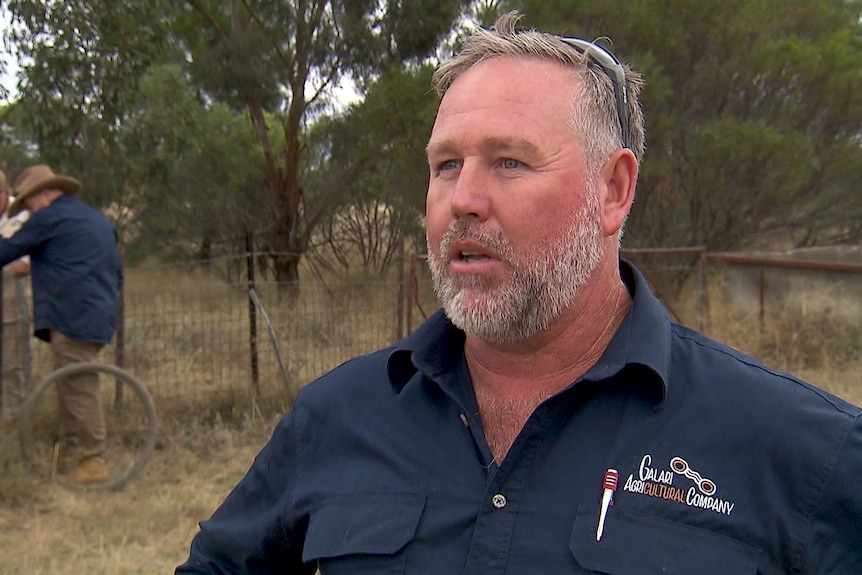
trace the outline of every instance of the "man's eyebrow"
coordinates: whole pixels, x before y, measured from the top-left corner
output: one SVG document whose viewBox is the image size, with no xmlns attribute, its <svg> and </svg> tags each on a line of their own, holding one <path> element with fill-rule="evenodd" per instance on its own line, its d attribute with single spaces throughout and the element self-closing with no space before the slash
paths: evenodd
<svg viewBox="0 0 862 575">
<path fill-rule="evenodd" d="M 504 138 L 490 137 L 482 141 L 481 146 L 485 152 L 519 152 L 534 156 L 539 154 L 539 147 L 530 141 L 520 137 L 508 137 Z M 431 155 L 448 155 L 457 154 L 458 147 L 451 139 L 438 142 L 429 142 L 426 146 L 426 154 Z"/>
<path fill-rule="evenodd" d="M 426 145 L 426 155 L 453 155 L 456 147 L 453 142 L 446 140 L 448 141 L 430 142 Z"/>
</svg>

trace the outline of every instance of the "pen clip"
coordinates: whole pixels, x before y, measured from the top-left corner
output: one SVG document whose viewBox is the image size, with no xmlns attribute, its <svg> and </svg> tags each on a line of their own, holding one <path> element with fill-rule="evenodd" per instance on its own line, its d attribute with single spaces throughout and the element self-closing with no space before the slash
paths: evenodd
<svg viewBox="0 0 862 575">
<path fill-rule="evenodd" d="M 603 534 L 605 521 L 609 507 L 613 504 L 613 496 L 617 488 L 619 476 L 617 469 L 608 469 L 605 473 L 603 481 L 601 506 L 598 524 L 596 534 L 596 541 L 599 542 Z"/>
</svg>

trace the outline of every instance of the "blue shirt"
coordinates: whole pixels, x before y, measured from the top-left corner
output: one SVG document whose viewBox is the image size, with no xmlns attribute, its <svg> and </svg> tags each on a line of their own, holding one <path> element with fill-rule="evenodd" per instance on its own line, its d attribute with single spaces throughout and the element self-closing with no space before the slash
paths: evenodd
<svg viewBox="0 0 862 575">
<path fill-rule="evenodd" d="M 119 299 L 123 278 L 120 258 L 116 243 L 116 234 L 110 221 L 73 195 L 63 195 L 58 197 L 47 206 L 35 212 L 10 239 L 0 239 L 0 268 L 26 254 L 31 256 L 31 270 L 35 335 L 48 342 L 50 330 L 58 330 L 70 339 L 107 344 L 111 342 L 116 325 Z"/>
<path fill-rule="evenodd" d="M 246 475 L 193 539 L 189 561 L 177 569 L 178 573 L 312 574 L 318 566 L 323 574 L 520 575 L 576 573 L 649 574 L 862 573 L 862 425 L 859 408 L 671 321 L 638 271 L 623 262 L 622 273 L 635 301 L 602 358 L 582 377 L 536 408 L 498 468 L 484 437 L 464 357 L 463 336 L 439 311 L 406 339 L 385 350 L 351 360 L 303 389 Z M 617 469 L 619 479 L 600 542 L 596 537 L 606 470 Z"/>
</svg>

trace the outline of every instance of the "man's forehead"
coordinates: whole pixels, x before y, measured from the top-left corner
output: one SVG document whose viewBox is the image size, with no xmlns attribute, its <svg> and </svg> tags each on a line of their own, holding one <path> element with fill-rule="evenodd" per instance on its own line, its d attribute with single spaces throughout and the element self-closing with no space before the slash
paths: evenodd
<svg viewBox="0 0 862 575">
<path fill-rule="evenodd" d="M 498 136 L 490 135 L 488 136 L 479 138 L 478 145 L 486 151 L 517 151 L 535 153 L 538 151 L 538 145 L 528 139 L 521 136 Z M 458 140 L 449 139 L 435 140 L 433 136 L 426 147 L 428 155 L 444 153 L 449 153 L 457 150 L 461 145 Z"/>
</svg>

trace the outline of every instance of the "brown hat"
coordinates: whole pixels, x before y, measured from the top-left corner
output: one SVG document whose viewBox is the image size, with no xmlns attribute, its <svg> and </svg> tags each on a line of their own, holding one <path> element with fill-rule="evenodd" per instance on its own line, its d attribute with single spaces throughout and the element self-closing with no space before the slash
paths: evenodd
<svg viewBox="0 0 862 575">
<path fill-rule="evenodd" d="M 23 201 L 34 194 L 47 189 L 58 189 L 67 194 L 77 194 L 81 188 L 81 183 L 72 177 L 54 174 L 50 167 L 46 165 L 34 165 L 24 170 L 17 178 L 14 186 L 16 197 L 9 211 L 10 218 L 24 210 Z"/>
</svg>

